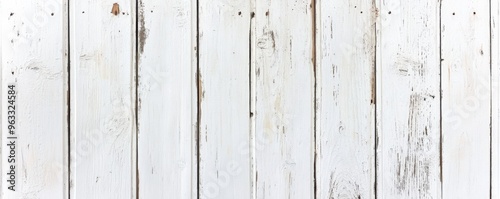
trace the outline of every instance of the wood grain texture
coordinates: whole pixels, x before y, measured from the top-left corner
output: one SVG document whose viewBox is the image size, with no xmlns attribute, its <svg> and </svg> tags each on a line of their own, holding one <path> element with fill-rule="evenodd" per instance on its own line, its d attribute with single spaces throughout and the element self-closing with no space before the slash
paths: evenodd
<svg viewBox="0 0 500 199">
<path fill-rule="evenodd" d="M 314 152 L 314 61 L 314 46 L 313 42 L 314 28 L 313 22 L 314 10 L 313 2 L 309 0 L 281 1 L 257 0 L 255 6 L 255 37 L 254 46 L 256 56 L 252 56 L 255 61 L 255 98 L 255 148 L 256 198 L 314 198 L 313 170 Z"/>
<path fill-rule="evenodd" d="M 369 0 L 331 1 L 317 1 L 316 23 L 318 28 L 316 57 L 317 61 L 317 122 L 317 141 L 316 145 L 317 155 L 316 169 L 317 189 L 316 198 L 375 198 L 375 109 L 375 34 L 376 12 L 374 2 Z"/>
<path fill-rule="evenodd" d="M 122 198 L 237 199 L 284 198 L 459 198 L 485 198 L 500 199 L 500 15 L 500 2 L 492 0 L 420 1 L 378 0 L 168 0 L 78 0 L 14 1 L 0 0 L 0 52 L 1 134 L 2 174 L 0 198 Z M 8 168 L 6 138 L 8 125 L 6 85 L 15 83 L 17 91 L 16 129 L 19 133 L 17 148 L 17 192 L 8 191 L 6 180 Z"/>
<path fill-rule="evenodd" d="M 71 198 L 135 198 L 136 185 L 135 150 L 135 72 L 135 8 L 136 2 L 132 0 L 121 0 L 117 2 L 108 0 L 102 1 L 76 1 L 70 1 L 70 15 L 71 67 L 70 73 L 71 101 L 71 132 L 70 143 L 71 153 L 70 192 Z M 117 16 L 111 13 L 114 2 L 119 4 L 120 12 Z"/>
<path fill-rule="evenodd" d="M 442 86 L 443 136 L 442 146 L 443 162 L 443 198 L 490 198 L 490 192 L 490 91 L 490 34 L 489 1 L 485 0 L 475 1 L 458 0 L 453 2 L 443 1 L 441 15 L 442 24 L 441 28 L 442 44 L 442 75 L 441 82 Z"/>
<path fill-rule="evenodd" d="M 249 73 L 250 61 L 249 57 L 250 45 L 249 41 L 250 33 L 250 2 L 243 0 L 199 0 L 199 70 L 198 79 L 200 127 L 199 143 L 200 147 L 199 162 L 199 188 L 200 198 L 238 198 L 245 199 L 251 197 L 250 145 L 250 108 Z"/>
<path fill-rule="evenodd" d="M 15 150 L 16 182 L 15 192 L 8 190 L 7 175 L 10 164 L 6 161 L 9 154 L 4 153 L 2 157 L 3 168 L 2 173 L 2 198 L 67 198 L 68 187 L 67 164 L 67 105 L 67 38 L 67 27 L 66 23 L 67 11 L 67 1 L 61 0 L 39 1 L 28 0 L 20 2 L 8 1 L 1 1 L 1 44 L 2 86 L 13 83 L 17 92 L 16 101 L 15 130 L 17 137 Z M 8 114 L 2 114 L 2 130 L 3 134 L 2 151 L 10 151 L 7 147 L 7 138 Z M 7 111 L 7 88 L 2 88 L 2 111 Z"/>
<path fill-rule="evenodd" d="M 156 0 L 141 0 L 139 4 L 139 64 L 138 73 L 139 77 L 138 98 L 139 102 L 138 119 L 139 136 L 138 141 L 139 198 L 196 198 L 197 190 L 197 174 L 195 146 L 196 142 L 196 121 L 197 101 L 190 101 L 197 98 L 195 78 L 196 68 L 196 62 L 194 62 L 196 46 L 196 22 L 196 1 L 188 0 L 161 1 Z"/>
<path fill-rule="evenodd" d="M 386 0 L 378 2 L 379 20 L 377 27 L 377 106 L 377 198 L 441 198 L 440 168 L 440 101 L 439 40 L 439 1 L 409 1 Z"/>
</svg>

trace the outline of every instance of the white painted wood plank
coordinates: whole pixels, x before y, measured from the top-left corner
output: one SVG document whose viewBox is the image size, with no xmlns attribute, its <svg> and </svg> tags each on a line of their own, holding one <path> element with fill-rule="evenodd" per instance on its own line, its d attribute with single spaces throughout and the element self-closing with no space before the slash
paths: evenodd
<svg viewBox="0 0 500 199">
<path fill-rule="evenodd" d="M 377 105 L 377 191 L 377 198 L 441 198 L 440 168 L 440 73 L 439 40 L 439 1 L 410 1 L 384 0 L 378 2 L 379 20 L 377 27 Z"/>
<path fill-rule="evenodd" d="M 376 16 L 375 5 L 369 0 L 331 1 L 317 1 L 316 25 L 319 31 L 316 38 L 318 47 L 316 52 L 317 66 L 317 137 L 316 141 L 317 159 L 316 165 L 317 193 L 317 198 L 375 198 L 375 66 L 375 30 Z"/>
<path fill-rule="evenodd" d="M 491 102 L 492 126 L 491 145 L 492 143 L 491 152 L 491 159 L 492 163 L 491 172 L 491 189 L 491 199 L 500 199 L 500 28 L 499 24 L 500 16 L 500 1 L 491 1 L 491 19 L 490 23 L 491 27 L 491 57 L 492 61 L 491 66 L 491 90 L 492 98 Z"/>
<path fill-rule="evenodd" d="M 256 198 L 314 198 L 314 83 L 314 27 L 313 23 L 314 9 L 313 0 L 282 1 L 257 0 L 255 6 L 255 39 L 253 43 L 256 55 L 251 57 L 256 61 L 253 75 L 256 75 L 255 87 L 255 141 Z"/>
<path fill-rule="evenodd" d="M 249 41 L 250 33 L 250 2 L 243 0 L 199 0 L 199 72 L 198 76 L 200 128 L 199 142 L 200 148 L 199 161 L 199 186 L 200 198 L 238 198 L 245 199 L 251 197 L 250 160 L 249 148 L 250 140 L 250 87 L 249 70 L 250 62 L 249 57 L 250 45 Z"/>
<path fill-rule="evenodd" d="M 199 108 L 200 108 L 199 103 L 198 77 L 199 70 L 198 65 L 199 45 L 198 41 L 199 37 L 198 24 L 198 0 L 192 0 L 191 7 L 191 37 L 193 42 L 192 46 L 194 50 L 191 51 L 191 66 L 195 72 L 196 71 L 195 75 L 191 77 L 192 81 L 190 82 L 195 82 L 193 86 L 197 87 L 191 89 L 191 105 L 192 124 L 191 131 L 195 134 L 191 141 L 192 154 L 191 167 L 191 176 L 192 180 L 191 181 L 192 185 L 191 196 L 192 199 L 199 199 L 199 134 L 199 118 L 200 114 L 198 114 Z"/>
<path fill-rule="evenodd" d="M 192 105 L 192 100 L 197 98 L 195 77 L 196 73 L 196 62 L 192 63 L 196 46 L 196 24 L 196 1 L 188 0 L 161 1 L 156 0 L 141 0 L 139 4 L 139 78 L 138 99 L 140 103 L 138 113 L 139 140 L 138 144 L 139 150 L 138 156 L 139 194 L 139 198 L 196 198 L 197 190 L 197 183 L 192 181 L 197 178 L 196 155 L 193 146 L 196 142 L 196 120 L 197 100 Z"/>
<path fill-rule="evenodd" d="M 75 1 L 70 1 L 70 17 L 71 67 L 70 71 L 71 101 L 71 157 L 70 190 L 71 198 L 135 198 L 135 179 L 135 100 L 135 8 L 136 3 L 134 0 L 104 1 Z M 119 12 L 112 13 L 112 9 L 115 3 L 119 8 Z"/>
<path fill-rule="evenodd" d="M 458 1 L 443 1 L 441 14 L 442 26 L 442 85 L 443 140 L 442 144 L 443 164 L 443 198 L 490 198 L 490 192 L 490 91 L 490 57 L 489 0 L 472 1 L 460 0 Z"/>
<path fill-rule="evenodd" d="M 67 61 L 67 1 L 63 0 L 36 1 L 28 0 L 23 2 L 11 1 L 2 1 L 0 14 L 1 18 L 1 44 L 2 86 L 7 86 L 12 83 L 16 86 L 14 135 L 7 134 L 9 117 L 14 115 L 6 113 L 8 104 L 8 89 L 2 87 L 2 130 L 3 134 L 2 151 L 11 151 L 6 141 L 15 141 L 15 164 L 8 164 L 6 153 L 2 155 L 2 198 L 67 198 L 68 189 L 67 166 L 68 153 L 67 144 Z M 15 193 L 8 189 L 10 183 L 6 183 L 10 165 L 15 165 L 16 179 Z M 16 140 L 12 139 L 6 140 L 7 136 L 16 136 Z"/>
</svg>

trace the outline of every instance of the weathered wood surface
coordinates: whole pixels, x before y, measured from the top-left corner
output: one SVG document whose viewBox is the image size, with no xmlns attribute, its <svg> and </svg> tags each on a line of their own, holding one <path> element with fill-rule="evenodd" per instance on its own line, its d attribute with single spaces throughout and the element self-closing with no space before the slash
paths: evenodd
<svg viewBox="0 0 500 199">
<path fill-rule="evenodd" d="M 199 122 L 199 198 L 238 198 L 245 199 L 251 197 L 250 145 L 250 105 L 249 66 L 250 60 L 249 56 L 250 50 L 250 2 L 243 0 L 200 0 L 198 7 L 199 64 L 198 83 Z"/>
<path fill-rule="evenodd" d="M 12 1 L 0 1 L 1 29 L 1 49 L 0 53 L 2 70 L 1 86 L 5 86 L 2 95 L 2 151 L 6 152 L 2 156 L 2 198 L 66 198 L 68 191 L 68 171 L 67 167 L 68 149 L 67 93 L 68 89 L 67 78 L 68 54 L 67 41 L 67 1 L 61 0 L 39 1 L 28 0 L 20 2 Z M 11 165 L 15 165 L 16 179 L 15 193 L 7 188 L 12 185 L 6 181 L 9 175 Z M 7 86 L 11 84 L 15 86 L 15 103 L 10 103 L 14 98 L 8 99 Z M 15 121 L 14 135 L 9 134 L 8 121 Z M 15 164 L 11 164 L 6 160 L 9 155 L 15 156 Z M 5 139 L 12 136 L 17 137 L 17 140 Z M 7 146 L 10 141 L 15 141 L 15 145 Z M 15 147 L 15 154 L 11 153 L 11 146 Z M 7 105 L 12 105 L 16 108 L 8 109 Z M 12 115 L 9 111 L 16 111 Z"/>
<path fill-rule="evenodd" d="M 375 91 L 375 37 L 376 9 L 372 1 L 367 0 L 337 1 L 317 0 L 317 11 L 316 15 L 317 45 L 316 58 L 317 62 L 316 79 L 317 84 L 316 137 L 316 160 L 317 198 L 375 198 L 375 188 Z"/>
<path fill-rule="evenodd" d="M 314 198 L 314 87 L 315 83 L 314 74 L 314 2 L 309 0 L 286 1 L 257 0 L 255 5 L 254 34 L 252 59 L 256 62 L 251 75 L 255 77 L 254 85 L 255 91 L 253 98 L 255 105 L 255 133 L 254 137 L 256 198 Z"/>
<path fill-rule="evenodd" d="M 0 73 L 2 152 L 2 198 L 327 198 L 500 198 L 500 27 L 500 2 L 484 0 L 432 1 L 364 0 L 333 1 L 325 0 L 174 0 L 170 1 L 150 0 L 88 1 L 84 0 L 12 1 L 0 0 Z M 8 93 L 6 85 L 16 82 L 17 96 L 16 128 L 19 133 L 17 149 L 17 192 L 7 190 L 7 163 Z"/>
<path fill-rule="evenodd" d="M 71 149 L 70 170 L 70 198 L 135 198 L 136 185 L 135 140 L 135 89 L 136 84 L 135 79 L 135 8 L 136 2 L 132 0 L 124 0 L 119 2 L 119 13 L 112 13 L 114 1 L 86 1 L 74 0 L 70 2 L 70 95 L 70 115 L 71 119 L 70 144 Z"/>
<path fill-rule="evenodd" d="M 197 98 L 195 78 L 196 72 L 196 39 L 196 19 L 196 1 L 186 0 L 165 1 L 145 0 L 139 1 L 138 69 L 138 154 L 139 198 L 196 198 L 197 191 L 196 142 Z"/>
<path fill-rule="evenodd" d="M 442 152 L 443 198 L 490 198 L 490 152 L 491 114 L 490 49 L 490 28 L 489 1 L 469 1 L 461 0 L 452 2 L 443 0 L 441 14 L 441 32 L 442 76 L 441 80 L 442 90 L 442 119 L 443 129 Z"/>
<path fill-rule="evenodd" d="M 378 198 L 441 198 L 441 178 L 440 134 L 441 130 L 440 119 L 440 52 L 439 1 L 408 1 L 386 0 L 378 3 L 377 8 L 379 17 L 377 27 L 377 98 L 376 102 L 377 112 L 377 181 L 376 186 Z"/>
</svg>

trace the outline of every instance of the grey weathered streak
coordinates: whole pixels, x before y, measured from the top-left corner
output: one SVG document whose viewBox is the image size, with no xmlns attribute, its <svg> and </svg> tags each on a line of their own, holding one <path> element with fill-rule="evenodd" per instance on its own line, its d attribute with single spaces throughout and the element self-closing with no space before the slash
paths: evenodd
<svg viewBox="0 0 500 199">
<path fill-rule="evenodd" d="M 377 74 L 376 78 L 377 88 L 376 99 L 377 117 L 377 198 L 441 198 L 440 134 L 441 130 L 440 117 L 440 46 L 439 1 L 405 1 L 389 0 L 378 2 L 377 7 L 379 14 L 377 26 Z"/>
</svg>

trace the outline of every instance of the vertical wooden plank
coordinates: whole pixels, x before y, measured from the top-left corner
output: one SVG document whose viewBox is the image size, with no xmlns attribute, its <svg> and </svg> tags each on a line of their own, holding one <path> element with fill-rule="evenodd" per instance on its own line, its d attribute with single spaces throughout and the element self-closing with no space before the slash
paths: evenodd
<svg viewBox="0 0 500 199">
<path fill-rule="evenodd" d="M 250 47 L 250 1 L 242 0 L 199 0 L 199 72 L 198 77 L 200 129 L 199 142 L 200 147 L 199 162 L 199 186 L 200 198 L 251 198 L 250 159 L 249 149 L 250 139 L 250 108 L 249 71 L 250 61 L 249 57 Z"/>
<path fill-rule="evenodd" d="M 70 194 L 72 198 L 135 198 L 135 118 L 135 10 L 136 2 L 132 0 L 78 1 L 70 1 L 71 79 L 71 138 L 70 142 L 71 152 Z"/>
<path fill-rule="evenodd" d="M 498 23 L 500 19 L 500 1 L 490 1 L 491 5 L 490 10 L 491 14 L 490 18 L 491 36 L 491 79 L 491 103 L 492 124 L 491 145 L 492 143 L 491 152 L 491 159 L 492 163 L 491 172 L 491 199 L 500 199 L 500 27 Z"/>
<path fill-rule="evenodd" d="M 375 198 L 375 88 L 375 34 L 376 12 L 374 2 L 370 0 L 328 1 L 317 1 L 318 12 L 316 22 L 318 28 L 316 57 L 317 57 L 317 121 L 317 142 L 316 146 L 317 154 L 316 170 L 317 186 L 317 198 Z"/>
<path fill-rule="evenodd" d="M 138 111 L 138 126 L 139 132 L 138 149 L 139 194 L 139 198 L 177 198 L 181 199 L 196 198 L 197 186 L 192 180 L 197 178 L 196 167 L 196 155 L 192 144 L 196 139 L 196 132 L 194 128 L 197 117 L 196 113 L 197 107 L 196 100 L 193 105 L 191 99 L 197 99 L 196 84 L 193 80 L 196 73 L 196 67 L 192 61 L 196 47 L 196 39 L 192 36 L 197 34 L 196 29 L 196 1 L 188 0 L 161 1 L 157 0 L 141 0 L 139 8 L 139 65 L 138 72 L 139 78 L 138 99 L 140 103 Z"/>
<path fill-rule="evenodd" d="M 255 38 L 253 42 L 255 50 L 255 91 L 255 148 L 256 198 L 314 198 L 314 191 L 314 83 L 314 26 L 313 22 L 314 10 L 313 1 L 309 0 L 283 1 L 257 0 L 255 6 Z"/>
<path fill-rule="evenodd" d="M 442 38 L 442 79 L 443 143 L 443 198 L 490 198 L 490 192 L 490 99 L 490 29 L 489 0 L 472 1 L 460 0 L 458 1 L 443 1 L 441 14 L 442 18 L 441 34 Z"/>
<path fill-rule="evenodd" d="M 199 124 L 200 114 L 198 113 L 200 108 L 199 103 L 200 95 L 198 88 L 198 78 L 199 66 L 198 62 L 199 54 L 199 46 L 198 15 L 198 0 L 192 0 L 191 9 L 191 37 L 193 42 L 192 46 L 194 50 L 191 51 L 191 65 L 196 75 L 191 76 L 192 81 L 196 87 L 191 90 L 191 113 L 193 122 L 192 123 L 192 131 L 195 135 L 193 137 L 191 141 L 192 154 L 191 167 L 192 178 L 191 183 L 192 184 L 191 197 L 193 199 L 200 199 L 199 192 L 199 132 L 200 134 Z"/>
<path fill-rule="evenodd" d="M 7 152 L 2 154 L 2 198 L 67 198 L 68 188 L 67 179 L 67 161 L 68 157 L 67 142 L 67 66 L 68 62 L 67 55 L 67 1 L 63 0 L 33 1 L 33 0 L 19 2 L 15 1 L 1 1 L 1 43 L 2 87 L 2 122 L 2 130 L 3 134 L 2 151 Z"/>
<path fill-rule="evenodd" d="M 440 42 L 439 31 L 439 1 L 413 1 L 383 0 L 378 2 L 379 20 L 377 27 L 377 122 L 377 198 L 441 198 L 440 165 L 440 57 L 439 46 Z"/>
</svg>

